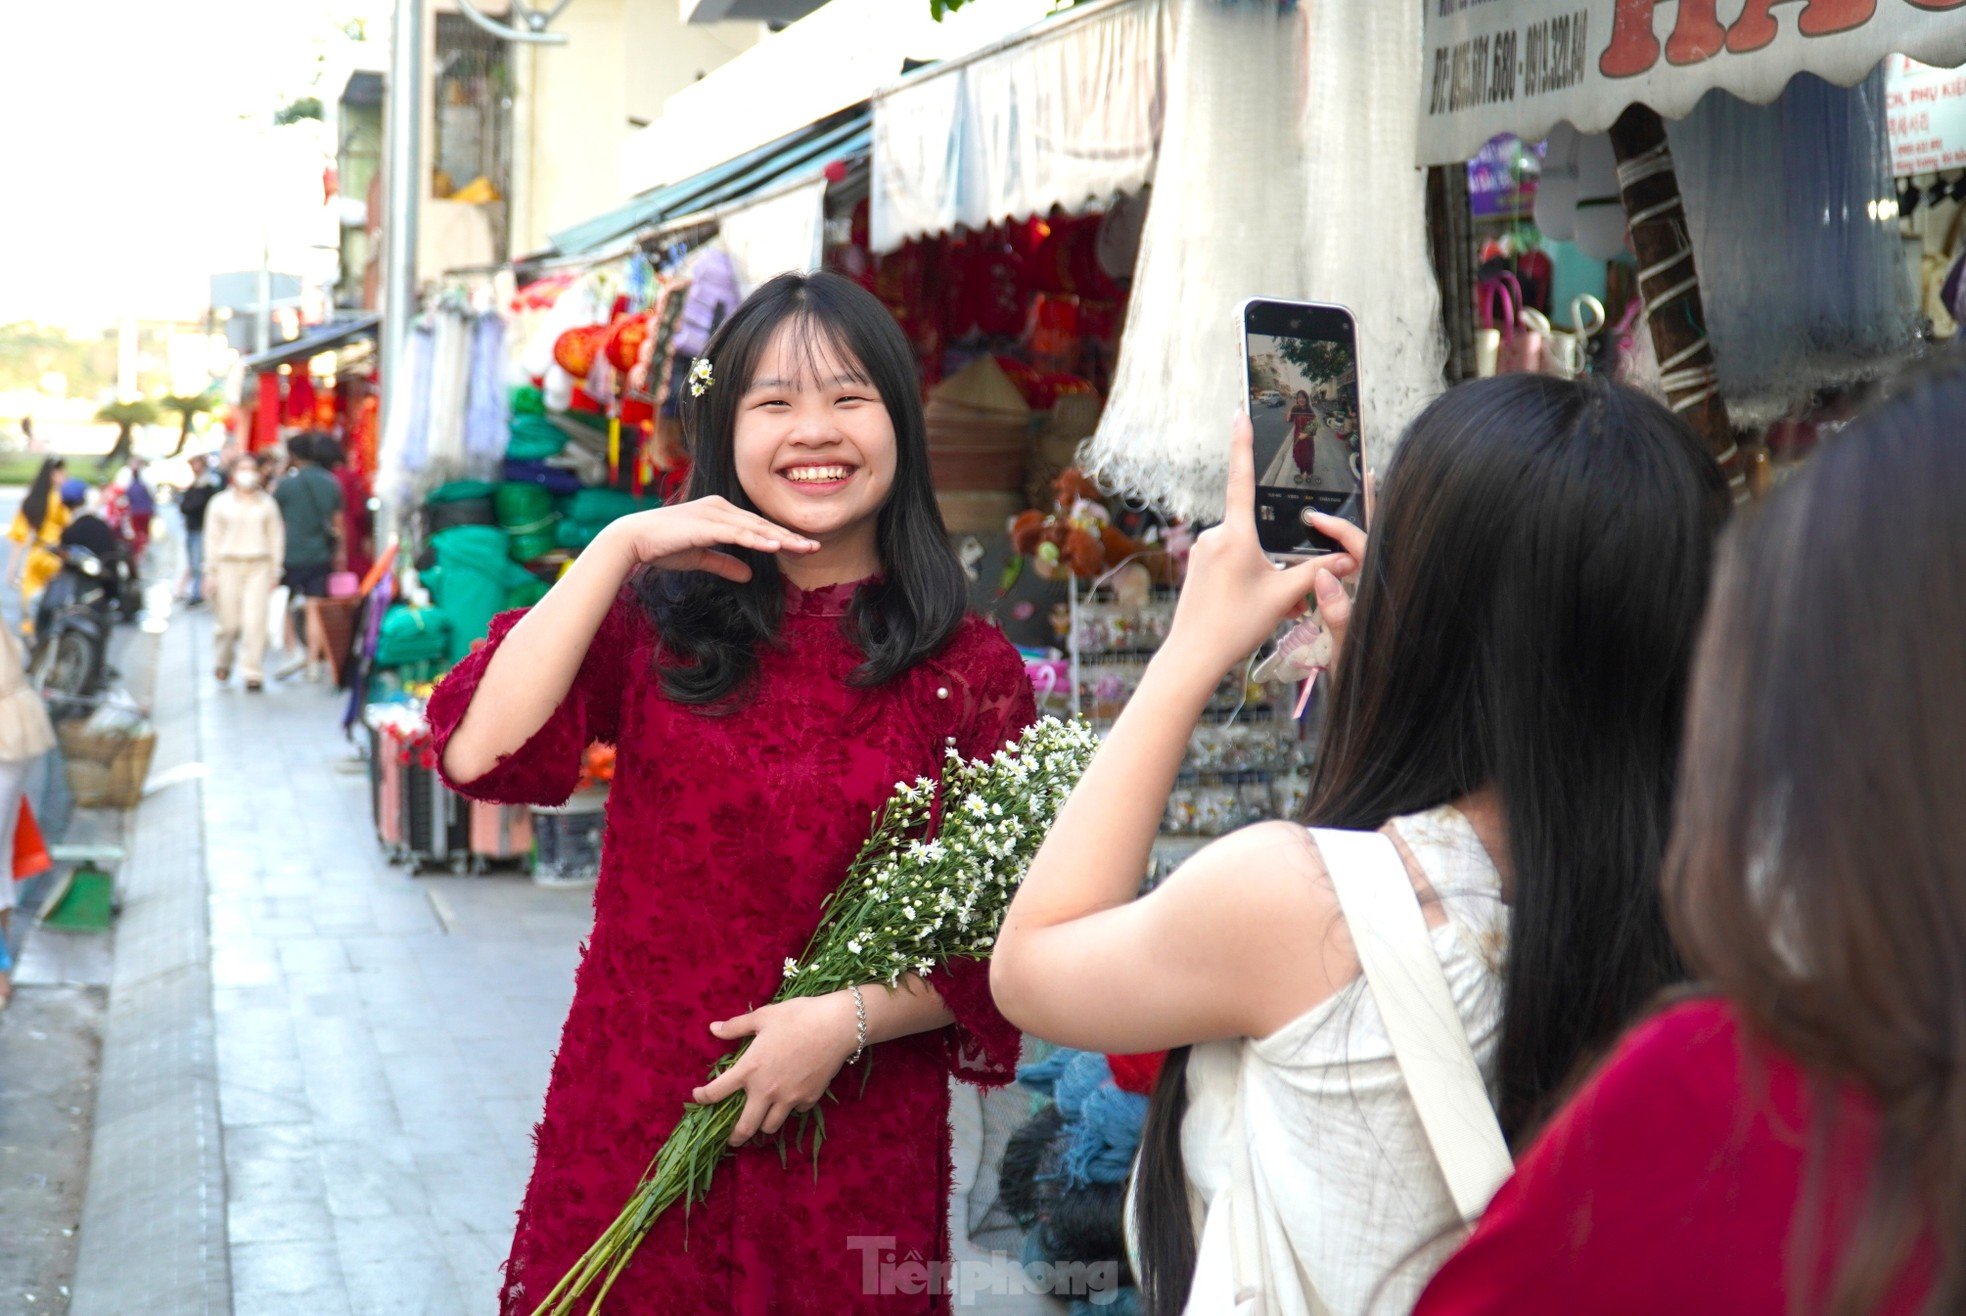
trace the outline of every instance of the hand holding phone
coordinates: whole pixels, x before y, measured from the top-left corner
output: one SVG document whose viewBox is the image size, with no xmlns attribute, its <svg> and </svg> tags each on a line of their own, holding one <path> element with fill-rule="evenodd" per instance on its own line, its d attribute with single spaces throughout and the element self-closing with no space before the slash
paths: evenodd
<svg viewBox="0 0 1966 1316">
<path fill-rule="evenodd" d="M 1199 535 L 1190 556 L 1170 635 L 1160 651 L 1200 672 L 1211 684 L 1269 640 L 1282 621 L 1303 612 L 1321 574 L 1342 578 L 1357 570 L 1357 559 L 1346 553 L 1321 556 L 1282 569 L 1266 555 L 1258 534 L 1258 491 L 1249 417 L 1239 414 L 1232 428 L 1227 493 L 1223 522 Z"/>
<path fill-rule="evenodd" d="M 1265 552 L 1286 559 L 1338 551 L 1341 545 L 1310 525 L 1310 513 L 1334 515 L 1362 525 L 1364 468 L 1355 323 L 1348 309 L 1330 304 L 1253 299 L 1242 306 L 1241 339 L 1254 446 L 1256 527 Z"/>
</svg>

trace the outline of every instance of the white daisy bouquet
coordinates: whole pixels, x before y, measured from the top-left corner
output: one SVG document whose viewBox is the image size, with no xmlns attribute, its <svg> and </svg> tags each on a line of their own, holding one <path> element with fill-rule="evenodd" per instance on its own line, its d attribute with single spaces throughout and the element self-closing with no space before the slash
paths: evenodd
<svg viewBox="0 0 1966 1316">
<path fill-rule="evenodd" d="M 820 923 L 801 958 L 786 960 L 776 1001 L 830 994 L 853 985 L 882 982 L 892 988 L 909 972 L 927 977 L 948 960 L 988 958 L 1008 904 L 1060 809 L 1090 761 L 1099 741 L 1086 722 L 1045 717 L 988 759 L 967 760 L 951 745 L 940 781 L 926 777 L 897 785 L 840 887 L 825 902 Z M 687 1207 L 703 1199 L 742 1111 L 746 1095 L 741 1091 L 714 1105 L 691 1105 L 655 1157 L 621 1214 L 538 1306 L 533 1316 L 568 1316 L 594 1290 L 587 1312 L 596 1313 L 655 1219 L 678 1202 Z M 815 1153 L 824 1133 L 823 1110 L 815 1109 Z M 713 1066 L 713 1078 L 735 1062 L 743 1048 Z M 927 836 L 939 797 L 943 807 L 934 837 Z"/>
</svg>

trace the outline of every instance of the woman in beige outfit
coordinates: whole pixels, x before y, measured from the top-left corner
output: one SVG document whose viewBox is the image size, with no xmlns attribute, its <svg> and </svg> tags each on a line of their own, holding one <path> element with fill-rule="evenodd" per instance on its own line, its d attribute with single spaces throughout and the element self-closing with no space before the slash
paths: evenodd
<svg viewBox="0 0 1966 1316">
<path fill-rule="evenodd" d="M 8 629 L 0 625 L 0 1009 L 4 1009 L 11 997 L 10 919 L 14 904 L 14 883 L 11 865 L 15 829 L 28 776 L 34 765 L 55 743 L 55 736 L 43 702 L 28 680 L 19 643 Z"/>
<path fill-rule="evenodd" d="M 251 460 L 241 460 L 234 465 L 229 488 L 211 500 L 205 523 L 206 587 L 217 614 L 216 649 L 216 679 L 222 684 L 229 680 L 236 653 L 249 693 L 263 689 L 269 603 L 284 556 L 285 528 L 276 501 L 263 490 L 259 470 Z"/>
</svg>

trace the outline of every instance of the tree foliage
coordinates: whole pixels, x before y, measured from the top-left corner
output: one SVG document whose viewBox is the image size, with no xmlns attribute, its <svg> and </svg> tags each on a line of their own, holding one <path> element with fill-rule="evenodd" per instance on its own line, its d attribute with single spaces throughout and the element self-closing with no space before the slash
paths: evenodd
<svg viewBox="0 0 1966 1316">
<path fill-rule="evenodd" d="M 58 374 L 66 378 L 69 396 L 94 397 L 115 386 L 117 351 L 115 335 L 107 333 L 91 338 L 76 338 L 57 328 L 30 322 L 0 324 L 0 391 L 36 391 L 45 375 Z"/>
<path fill-rule="evenodd" d="M 127 460 L 134 448 L 135 431 L 138 427 L 155 423 L 158 418 L 158 409 L 154 403 L 143 399 L 108 403 L 99 409 L 96 416 L 98 421 L 115 425 L 118 431 L 116 441 L 101 463 L 105 469 L 112 468 Z"/>
<path fill-rule="evenodd" d="M 214 394 L 208 392 L 196 395 L 168 395 L 159 400 L 158 407 L 163 411 L 173 413 L 179 418 L 180 430 L 178 440 L 171 455 L 174 459 L 182 454 L 189 442 L 196 417 L 213 412 L 218 400 Z"/>
<path fill-rule="evenodd" d="M 275 112 L 273 121 L 276 126 L 287 126 L 303 120 L 312 120 L 321 121 L 324 117 L 324 109 L 321 100 L 313 95 L 298 98 Z"/>
</svg>

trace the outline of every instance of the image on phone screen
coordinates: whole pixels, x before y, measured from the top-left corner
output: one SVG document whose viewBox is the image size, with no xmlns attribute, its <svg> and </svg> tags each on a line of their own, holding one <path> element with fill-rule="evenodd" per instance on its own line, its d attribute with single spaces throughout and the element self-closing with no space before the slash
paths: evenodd
<svg viewBox="0 0 1966 1316">
<path fill-rule="evenodd" d="M 1331 552 L 1337 545 L 1303 524 L 1306 508 L 1359 521 L 1364 470 L 1355 339 L 1351 317 L 1342 307 L 1254 300 L 1244 308 L 1244 342 L 1258 492 L 1258 530 L 1266 551 L 1285 555 Z"/>
</svg>

